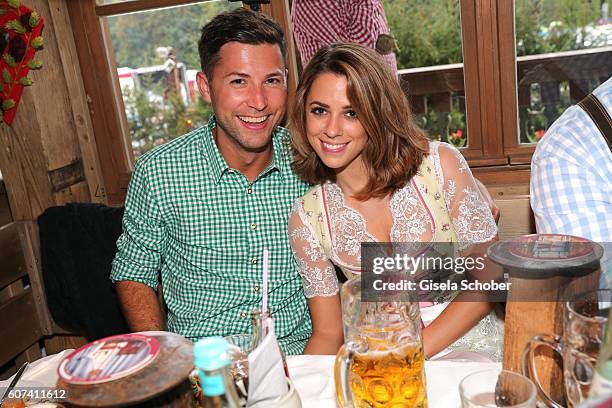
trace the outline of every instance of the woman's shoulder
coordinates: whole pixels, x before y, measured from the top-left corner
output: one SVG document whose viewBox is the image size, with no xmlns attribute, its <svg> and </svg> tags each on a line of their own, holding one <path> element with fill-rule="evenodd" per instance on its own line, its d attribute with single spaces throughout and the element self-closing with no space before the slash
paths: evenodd
<svg viewBox="0 0 612 408">
<path fill-rule="evenodd" d="M 459 150 L 454 146 L 446 142 L 436 141 L 429 141 L 429 155 L 432 156 L 434 155 L 443 157 L 443 158 L 447 157 L 451 155 L 455 157 L 461 154 Z"/>
<path fill-rule="evenodd" d="M 321 197 L 321 193 L 322 187 L 319 183 L 318 185 L 311 186 L 303 195 L 299 197 L 294 201 L 293 208 L 293 212 L 304 212 L 313 211 L 318 208 Z"/>
</svg>

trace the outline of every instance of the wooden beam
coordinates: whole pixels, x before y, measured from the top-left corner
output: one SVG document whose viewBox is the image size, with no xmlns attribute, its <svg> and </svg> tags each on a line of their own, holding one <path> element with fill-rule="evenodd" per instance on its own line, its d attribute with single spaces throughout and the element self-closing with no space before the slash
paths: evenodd
<svg viewBox="0 0 612 408">
<path fill-rule="evenodd" d="M 89 202 L 107 204 L 106 195 L 99 193 L 105 191 L 104 184 L 92 122 L 89 113 L 83 81 L 73 35 L 72 27 L 65 0 L 48 0 L 50 8 L 50 16 L 54 22 L 53 28 L 57 41 L 60 45 L 59 52 L 67 88 L 79 145 L 82 157 L 82 165 L 89 190 Z"/>
<path fill-rule="evenodd" d="M 64 167 L 49 171 L 49 177 L 51 181 L 53 191 L 56 192 L 60 191 L 72 185 L 85 180 L 82 162 L 78 160 Z"/>
<path fill-rule="evenodd" d="M 47 174 L 46 158 L 43 149 L 40 137 L 41 129 L 36 113 L 36 87 L 32 86 L 25 89 L 22 95 L 21 102 L 12 125 L 0 124 L 0 143 L 3 147 L 0 151 L 0 164 L 10 204 L 12 215 L 14 220 L 34 219 L 47 208 L 54 205 L 51 184 Z"/>
<path fill-rule="evenodd" d="M 125 14 L 151 10 L 197 3 L 201 3 L 203 0 L 133 0 L 131 1 L 126 1 L 117 3 L 97 5 L 95 11 L 98 16 L 109 16 L 121 14 Z"/>
<path fill-rule="evenodd" d="M 59 331 L 54 328 L 54 322 L 48 308 L 41 269 L 39 236 L 37 223 L 32 221 L 17 222 L 23 255 L 26 265 L 36 309 L 40 324 L 41 330 L 44 335 L 50 335 Z"/>
<path fill-rule="evenodd" d="M 115 106 L 116 100 L 113 88 L 114 74 L 107 58 L 107 45 L 104 38 L 102 25 L 95 11 L 96 6 L 94 0 L 73 0 L 66 3 L 73 30 L 75 47 L 76 47 L 93 128 L 97 138 L 96 143 L 102 177 L 104 182 L 92 189 L 92 195 L 100 194 L 104 196 L 109 204 L 123 204 L 126 192 L 119 187 L 119 179 L 124 176 L 128 177 L 131 171 L 130 162 L 121 124 L 119 109 Z"/>
</svg>

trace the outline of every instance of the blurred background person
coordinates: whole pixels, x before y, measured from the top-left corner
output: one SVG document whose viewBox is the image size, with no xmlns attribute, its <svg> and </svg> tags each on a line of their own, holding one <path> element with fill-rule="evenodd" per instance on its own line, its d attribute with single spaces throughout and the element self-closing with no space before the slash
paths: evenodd
<svg viewBox="0 0 612 408">
<path fill-rule="evenodd" d="M 291 16 L 295 41 L 300 54 L 302 66 L 305 67 L 314 54 L 323 46 L 339 42 L 356 43 L 376 50 L 390 66 L 395 77 L 397 77 L 397 68 L 395 52 L 399 51 L 395 40 L 390 32 L 383 7 L 382 0 L 294 0 L 292 5 Z"/>
</svg>

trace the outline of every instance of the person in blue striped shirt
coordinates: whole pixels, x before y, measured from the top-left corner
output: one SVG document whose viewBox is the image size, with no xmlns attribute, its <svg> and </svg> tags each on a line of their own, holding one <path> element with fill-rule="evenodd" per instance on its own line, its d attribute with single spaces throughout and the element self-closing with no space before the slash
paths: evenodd
<svg viewBox="0 0 612 408">
<path fill-rule="evenodd" d="M 537 233 L 553 233 L 573 235 L 587 238 L 604 245 L 605 253 L 602 262 L 604 272 L 602 286 L 609 286 L 612 280 L 612 153 L 603 135 L 589 116 L 581 107 L 576 105 L 569 108 L 552 125 L 538 144 L 531 163 L 531 205 L 535 216 Z M 612 78 L 610 78 L 593 91 L 594 96 L 602 103 L 610 116 L 612 116 Z"/>
</svg>

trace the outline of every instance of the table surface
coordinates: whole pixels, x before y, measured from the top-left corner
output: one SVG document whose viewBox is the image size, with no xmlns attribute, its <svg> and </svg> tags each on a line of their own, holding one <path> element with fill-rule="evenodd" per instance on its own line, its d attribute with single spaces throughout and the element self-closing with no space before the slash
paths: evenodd
<svg viewBox="0 0 612 408">
<path fill-rule="evenodd" d="M 335 356 L 303 356 L 291 356 L 287 358 L 287 362 L 292 380 L 302 399 L 303 407 L 337 408 L 333 369 Z M 470 373 L 488 369 L 498 369 L 502 367 L 500 363 L 451 360 L 444 360 L 440 361 L 426 361 L 425 365 L 427 382 L 428 402 L 428 408 L 457 408 L 461 407 L 458 389 L 459 382 Z"/>
<path fill-rule="evenodd" d="M 301 398 L 303 407 L 330 408 L 337 408 L 333 369 L 335 356 L 322 356 L 302 355 L 300 356 L 289 356 L 287 359 L 290 375 Z M 458 384 L 464 377 L 473 372 L 493 368 L 501 368 L 501 363 L 492 363 L 485 360 L 474 362 L 474 354 L 455 355 L 452 359 L 433 361 L 426 361 L 425 365 L 427 381 L 428 401 L 428 408 L 457 408 L 461 407 L 458 391 Z M 61 353 L 38 360 L 30 365 L 18 385 L 27 386 L 54 387 L 58 379 L 56 370 L 63 357 L 67 356 L 71 350 L 67 350 Z M 0 381 L 0 387 L 8 385 L 10 379 L 6 381 Z"/>
</svg>

